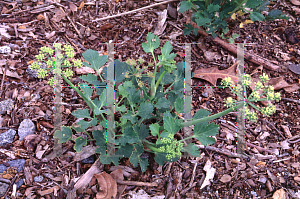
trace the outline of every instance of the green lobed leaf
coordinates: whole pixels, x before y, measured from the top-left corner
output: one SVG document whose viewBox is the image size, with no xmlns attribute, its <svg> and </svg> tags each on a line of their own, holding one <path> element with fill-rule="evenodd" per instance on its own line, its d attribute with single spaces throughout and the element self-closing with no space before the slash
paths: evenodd
<svg viewBox="0 0 300 199">
<path fill-rule="evenodd" d="M 87 109 L 79 109 L 77 110 L 72 112 L 71 114 L 77 118 L 87 118 L 92 119 L 92 117 L 90 117 L 89 110 Z"/>
<path fill-rule="evenodd" d="M 169 160 L 166 158 L 167 153 L 166 155 L 166 153 L 162 153 L 156 152 L 155 155 L 154 160 L 160 165 L 164 165 L 165 161 L 172 162 L 174 162 L 178 160 L 180 158 L 176 156 L 176 157 Z"/>
<path fill-rule="evenodd" d="M 123 114 L 123 118 L 131 121 L 132 124 L 135 124 L 137 121 L 137 117 L 135 116 L 134 115 L 131 111 L 128 111 L 124 116 Z"/>
<path fill-rule="evenodd" d="M 104 154 L 106 154 L 106 147 L 104 146 L 99 146 L 99 147 L 95 149 L 95 153 Z"/>
<path fill-rule="evenodd" d="M 55 136 L 53 137 L 58 139 L 58 142 L 59 144 L 67 142 L 67 141 L 72 139 L 72 131 L 70 127 L 62 126 L 61 128 L 61 132 L 60 130 L 55 131 L 54 135 Z"/>
<path fill-rule="evenodd" d="M 140 94 L 140 90 L 136 90 L 136 88 L 131 87 L 127 87 L 126 90 L 127 91 L 129 95 L 127 97 L 131 104 L 131 105 L 135 105 L 138 101 L 139 103 L 141 99 L 140 97 L 141 96 Z"/>
<path fill-rule="evenodd" d="M 178 98 L 175 100 L 174 107 L 175 105 L 175 109 L 177 113 L 177 114 L 185 112 L 184 111 L 184 99 L 182 98 Z"/>
<path fill-rule="evenodd" d="M 170 108 L 170 104 L 171 105 L 169 101 L 165 98 L 159 98 L 157 102 L 154 106 L 158 109 L 165 108 Z"/>
<path fill-rule="evenodd" d="M 131 144 L 136 143 L 139 139 L 139 138 L 137 134 L 133 129 L 132 127 L 126 127 L 124 130 L 124 131 L 121 137 L 119 138 L 120 144 L 124 146 L 127 143 Z"/>
<path fill-rule="evenodd" d="M 215 143 L 215 139 L 211 137 L 207 137 L 210 136 L 216 136 L 219 132 L 219 126 L 214 123 L 211 123 L 205 126 L 200 127 L 202 128 L 196 128 L 196 124 L 194 128 L 194 133 L 193 137 L 200 141 L 203 145 L 210 145 Z"/>
<path fill-rule="evenodd" d="M 158 123 L 153 123 L 155 124 L 152 124 L 148 127 L 150 127 L 151 134 L 154 136 L 159 135 L 159 129 L 160 127 Z"/>
<path fill-rule="evenodd" d="M 169 133 L 173 134 L 173 135 L 181 128 L 177 120 L 175 121 L 177 122 L 175 122 L 173 117 L 170 117 L 170 114 L 167 112 L 165 112 L 163 117 L 164 125 L 164 129 Z"/>
<path fill-rule="evenodd" d="M 120 146 L 120 149 L 119 147 L 115 154 L 118 155 L 123 155 L 123 157 L 128 158 L 130 157 L 133 151 L 133 146 L 127 143 L 125 146 Z"/>
<path fill-rule="evenodd" d="M 101 153 L 100 158 L 100 162 L 103 164 L 111 164 L 109 163 L 113 162 L 115 166 L 118 166 L 119 162 L 119 156 L 115 155 L 106 155 L 108 154 L 102 155 Z"/>
<path fill-rule="evenodd" d="M 260 14 L 262 13 L 256 12 L 252 12 L 249 16 L 252 21 L 263 21 L 265 19 L 264 15 Z"/>
<path fill-rule="evenodd" d="M 252 1 L 247 1 L 245 5 L 246 8 L 250 8 L 254 9 L 258 7 L 259 7 L 259 5 L 263 2 L 260 0 L 250 0 Z"/>
<path fill-rule="evenodd" d="M 208 12 L 211 13 L 219 11 L 220 7 L 222 6 L 214 4 L 209 4 L 207 8 Z"/>
<path fill-rule="evenodd" d="M 185 12 L 189 10 L 193 7 L 194 7 L 193 3 L 189 1 L 182 1 L 180 4 L 179 11 L 177 12 L 181 13 Z"/>
<path fill-rule="evenodd" d="M 142 140 L 149 136 L 149 130 L 146 125 L 142 124 L 140 126 L 136 125 L 134 125 L 134 130 L 138 136 L 140 140 Z"/>
<path fill-rule="evenodd" d="M 183 148 L 185 152 L 186 152 L 193 156 L 194 157 L 200 157 L 200 152 L 198 147 L 197 146 L 196 147 L 194 143 L 190 143 L 185 147 Z"/>
<path fill-rule="evenodd" d="M 106 132 L 107 131 L 103 129 L 102 131 L 98 130 L 94 130 L 92 133 L 93 137 L 96 141 L 96 145 L 99 146 L 105 146 L 106 142 L 105 136 Z"/>
<path fill-rule="evenodd" d="M 93 51 L 95 50 L 87 49 L 82 55 L 86 61 L 90 62 L 89 63 L 85 62 L 83 62 L 84 65 L 93 69 L 97 71 L 98 70 L 105 64 L 107 60 L 107 56 L 105 55 L 104 55 L 100 57 L 98 51 Z"/>
<path fill-rule="evenodd" d="M 89 100 L 91 95 L 92 95 L 93 91 L 93 89 L 87 84 L 79 84 L 80 87 L 84 94 L 84 96 L 86 96 Z"/>
<path fill-rule="evenodd" d="M 187 28 L 183 29 L 183 32 L 185 36 L 190 34 L 194 29 L 192 25 L 190 24 L 185 24 L 183 25 Z"/>
<path fill-rule="evenodd" d="M 143 118 L 146 119 L 148 119 L 152 117 L 152 116 L 149 114 L 153 112 L 153 104 L 152 104 L 148 102 L 144 103 L 141 103 L 138 109 L 138 110 L 137 114 Z"/>
<path fill-rule="evenodd" d="M 195 19 L 195 20 L 198 26 L 203 26 L 208 24 L 212 21 L 208 18 L 199 18 Z"/>
<path fill-rule="evenodd" d="M 75 139 L 74 151 L 75 149 L 77 153 L 81 152 L 82 148 L 82 147 L 87 145 L 87 139 L 85 138 L 79 137 Z"/>
<path fill-rule="evenodd" d="M 134 148 L 136 152 L 140 155 L 144 152 L 144 147 L 142 143 L 140 142 L 142 141 L 138 141 L 135 145 L 134 143 Z"/>
<path fill-rule="evenodd" d="M 155 35 L 153 33 L 149 32 L 147 36 L 147 43 L 142 43 L 143 50 L 147 53 L 153 52 L 154 50 L 155 49 L 159 47 L 160 43 L 159 38 Z"/>
<path fill-rule="evenodd" d="M 97 124 L 97 120 L 98 119 L 94 118 L 90 121 L 81 120 L 76 123 L 79 125 L 80 125 L 81 129 L 85 130 L 86 129 L 92 125 L 93 126 L 95 126 Z"/>
</svg>

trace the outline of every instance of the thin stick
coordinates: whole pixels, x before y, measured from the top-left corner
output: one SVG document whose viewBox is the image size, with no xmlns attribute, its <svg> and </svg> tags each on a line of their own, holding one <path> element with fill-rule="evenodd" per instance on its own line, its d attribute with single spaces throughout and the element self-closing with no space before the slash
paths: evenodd
<svg viewBox="0 0 300 199">
<path fill-rule="evenodd" d="M 158 186 L 158 184 L 154 182 L 150 183 L 149 182 L 145 182 L 129 181 L 124 181 L 116 179 L 116 181 L 118 184 L 127 185 L 142 186 L 146 186 L 151 187 Z"/>
<path fill-rule="evenodd" d="M 286 139 L 284 136 L 273 124 L 266 120 L 258 118 L 260 119 L 258 120 L 260 120 L 267 123 L 268 124 L 280 134 L 283 138 L 284 139 Z"/>
<path fill-rule="evenodd" d="M 222 150 L 218 148 L 210 146 L 198 145 L 194 145 L 197 146 L 199 148 L 208 150 L 213 151 L 220 153 L 224 155 L 226 155 L 230 157 L 243 158 L 247 159 L 248 157 L 248 156 L 241 154 L 234 153 L 227 150 Z"/>
<path fill-rule="evenodd" d="M 80 38 L 84 38 L 83 37 L 73 22 L 68 15 L 66 16 L 67 18 L 70 22 L 79 36 Z"/>
<path fill-rule="evenodd" d="M 300 104 L 300 100 L 298 100 L 287 98 L 280 98 L 283 100 L 292 102 Z"/>
<path fill-rule="evenodd" d="M 177 0 L 167 0 L 169 1 L 165 1 L 151 5 L 144 7 L 134 10 L 123 13 L 117 14 L 118 15 L 109 16 L 98 19 L 92 20 L 92 22 L 95 22 L 109 19 L 114 18 L 121 16 L 127 15 L 133 13 L 143 10 L 158 6 L 164 4 L 175 1 Z"/>
<path fill-rule="evenodd" d="M 0 93 L 0 97 L 1 97 L 3 92 L 3 88 L 4 80 L 6 75 L 7 67 L 8 63 L 7 65 L 6 63 L 5 68 L 3 72 L 3 75 L 1 83 L 1 88 L 0 89 L 1 89 Z"/>
</svg>

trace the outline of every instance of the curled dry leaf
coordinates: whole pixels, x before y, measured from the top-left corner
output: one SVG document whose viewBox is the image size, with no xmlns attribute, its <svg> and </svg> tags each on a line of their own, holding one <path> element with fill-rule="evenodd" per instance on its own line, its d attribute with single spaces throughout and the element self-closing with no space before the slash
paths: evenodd
<svg viewBox="0 0 300 199">
<path fill-rule="evenodd" d="M 94 174 L 98 182 L 99 186 L 98 192 L 96 195 L 96 199 L 106 199 L 115 198 L 117 194 L 117 184 L 115 180 L 111 177 L 112 176 L 106 173 L 107 172 L 103 172 L 99 174 Z"/>
<path fill-rule="evenodd" d="M 300 1 L 296 0 L 290 0 L 290 2 L 294 5 L 300 5 Z"/>
<path fill-rule="evenodd" d="M 216 169 L 212 167 L 212 164 L 210 160 L 208 159 L 203 169 L 206 171 L 206 175 L 202 185 L 201 185 L 200 189 L 202 189 L 208 185 L 210 185 L 210 182 L 214 177 L 216 170 Z"/>
<path fill-rule="evenodd" d="M 285 193 L 284 189 L 280 189 L 276 191 L 275 192 L 272 197 L 272 199 L 285 199 L 286 197 L 285 198 Z"/>
</svg>

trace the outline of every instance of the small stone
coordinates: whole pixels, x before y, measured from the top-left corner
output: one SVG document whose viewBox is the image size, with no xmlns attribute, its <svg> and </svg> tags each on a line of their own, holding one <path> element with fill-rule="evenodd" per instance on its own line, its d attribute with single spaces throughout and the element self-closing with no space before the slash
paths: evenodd
<svg viewBox="0 0 300 199">
<path fill-rule="evenodd" d="M 14 137 L 16 133 L 17 132 L 12 129 L 9 129 L 9 130 L 1 134 L 0 135 L 0 146 L 4 146 L 5 145 L 13 142 Z"/>
<path fill-rule="evenodd" d="M 35 127 L 34 123 L 29 119 L 26 119 L 22 121 L 19 127 L 18 131 L 19 139 L 20 141 L 24 140 L 24 139 L 27 135 L 34 134 L 35 130 L 36 130 Z"/>
<path fill-rule="evenodd" d="M 17 183 L 16 181 L 17 189 L 19 189 L 24 183 L 24 178 L 20 179 Z"/>
<path fill-rule="evenodd" d="M 11 99 L 6 99 L 8 100 L 1 101 L 0 104 L 0 114 L 4 114 L 8 111 L 11 111 L 13 109 L 14 105 L 14 101 Z"/>
<path fill-rule="evenodd" d="M 43 176 L 42 176 L 38 175 L 40 176 L 35 176 L 34 179 L 35 182 L 42 182 L 43 180 Z"/>
<path fill-rule="evenodd" d="M 0 182 L 0 197 L 2 197 L 6 192 L 9 186 L 8 184 Z"/>
<path fill-rule="evenodd" d="M 82 160 L 82 163 L 87 164 L 93 164 L 95 161 L 95 159 L 93 155 L 87 158 Z"/>
<path fill-rule="evenodd" d="M 30 68 L 31 64 L 26 70 L 26 71 L 31 77 L 38 78 L 38 71 L 33 70 Z M 36 62 L 39 64 L 40 68 L 44 69 L 47 68 L 47 64 L 42 62 Z"/>
<path fill-rule="evenodd" d="M 209 93 L 205 92 L 201 94 L 203 95 L 202 96 L 206 98 L 208 98 L 208 94 Z"/>
</svg>

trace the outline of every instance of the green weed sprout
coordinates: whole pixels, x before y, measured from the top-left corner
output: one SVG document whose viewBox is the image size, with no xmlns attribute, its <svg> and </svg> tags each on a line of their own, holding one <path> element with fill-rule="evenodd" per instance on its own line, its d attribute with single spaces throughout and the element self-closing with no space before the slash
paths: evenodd
<svg viewBox="0 0 300 199">
<path fill-rule="evenodd" d="M 254 83 L 255 85 L 254 89 L 248 97 L 247 94 L 246 89 L 250 87 L 251 82 L 251 78 L 249 74 L 244 75 L 244 80 L 243 84 L 244 88 L 239 84 L 235 86 L 232 81 L 230 77 L 223 79 L 221 83 L 224 86 L 229 87 L 232 92 L 233 93 L 238 96 L 242 99 L 246 99 L 243 101 L 239 101 L 239 102 L 231 97 L 225 98 L 225 107 L 233 107 L 239 104 L 244 104 L 244 109 L 245 119 L 255 122 L 257 121 L 257 113 L 254 111 L 250 111 L 250 107 L 249 109 L 248 106 L 252 107 L 263 114 L 263 115 L 268 117 L 276 112 L 275 104 L 268 103 L 266 107 L 260 107 L 253 102 L 266 101 L 271 101 L 275 100 L 277 103 L 281 98 L 280 93 L 274 93 L 274 87 L 267 84 L 269 77 L 264 73 L 260 77 L 260 81 Z M 244 97 L 240 94 L 242 89 L 244 89 Z"/>
</svg>

